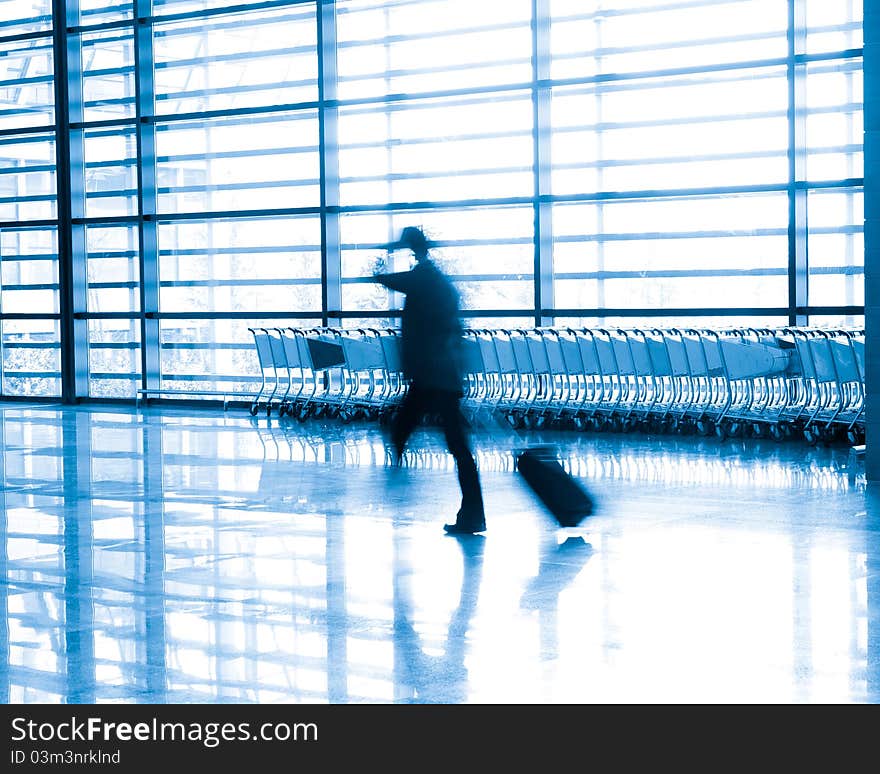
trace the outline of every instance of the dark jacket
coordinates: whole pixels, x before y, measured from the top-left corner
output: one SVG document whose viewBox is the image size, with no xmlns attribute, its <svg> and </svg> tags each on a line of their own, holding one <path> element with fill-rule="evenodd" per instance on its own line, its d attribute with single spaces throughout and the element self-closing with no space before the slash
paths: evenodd
<svg viewBox="0 0 880 774">
<path fill-rule="evenodd" d="M 374 279 L 389 288 L 406 294 L 402 317 L 401 333 L 402 339 L 402 364 L 405 377 L 423 388 L 445 390 L 462 394 L 462 327 L 458 316 L 459 304 L 458 293 L 445 275 L 428 259 L 422 259 L 411 271 L 376 275 Z"/>
</svg>

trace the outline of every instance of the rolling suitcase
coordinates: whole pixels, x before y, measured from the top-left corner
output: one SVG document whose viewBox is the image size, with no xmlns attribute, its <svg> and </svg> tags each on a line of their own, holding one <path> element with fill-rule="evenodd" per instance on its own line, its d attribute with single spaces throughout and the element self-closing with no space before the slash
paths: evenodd
<svg viewBox="0 0 880 774">
<path fill-rule="evenodd" d="M 526 449 L 516 454 L 516 467 L 526 482 L 562 527 L 575 527 L 593 512 L 594 504 L 590 494 L 570 475 L 565 471 L 560 462 L 555 448 L 547 446 L 540 446 Z"/>
</svg>

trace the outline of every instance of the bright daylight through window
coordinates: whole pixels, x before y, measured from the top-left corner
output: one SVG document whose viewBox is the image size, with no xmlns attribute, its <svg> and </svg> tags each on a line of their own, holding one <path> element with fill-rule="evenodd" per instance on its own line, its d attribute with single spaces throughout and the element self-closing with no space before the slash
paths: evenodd
<svg viewBox="0 0 880 774">
<path fill-rule="evenodd" d="M 855 0 L 331 0 L 0 0 L 0 344 L 2 395 L 134 397 L 137 387 L 253 390 L 260 372 L 248 326 L 397 325 L 400 299 L 369 279 L 385 244 L 406 225 L 420 225 L 437 244 L 436 257 L 457 283 L 471 325 L 654 324 L 863 324 L 862 3 Z"/>
</svg>

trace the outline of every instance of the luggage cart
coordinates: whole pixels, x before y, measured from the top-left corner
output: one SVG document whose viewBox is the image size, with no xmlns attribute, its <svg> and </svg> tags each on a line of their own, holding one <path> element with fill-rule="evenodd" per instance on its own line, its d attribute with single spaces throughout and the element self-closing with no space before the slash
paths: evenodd
<svg viewBox="0 0 880 774">
<path fill-rule="evenodd" d="M 851 337 L 843 335 L 838 331 L 818 329 L 806 341 L 809 347 L 818 398 L 813 412 L 804 425 L 803 434 L 808 443 L 834 440 L 841 426 L 849 437 L 858 437 L 854 431 L 863 412 L 864 398 L 863 378 Z"/>
<path fill-rule="evenodd" d="M 539 391 L 537 377 L 532 360 L 528 339 L 528 332 L 524 329 L 515 329 L 507 333 L 514 364 L 513 370 L 509 372 L 516 386 L 514 394 L 506 411 L 507 418 L 510 425 L 516 429 L 530 428 L 531 424 L 531 411 L 539 396 Z"/>
<path fill-rule="evenodd" d="M 831 419 L 837 414 L 838 396 L 838 380 L 834 361 L 825 331 L 817 329 L 788 329 L 794 335 L 804 380 L 805 398 L 802 409 L 797 418 L 804 438 L 809 444 L 814 444 L 821 440 L 831 440 L 828 430 L 831 424 Z"/>
<path fill-rule="evenodd" d="M 841 335 L 846 336 L 852 349 L 859 378 L 858 382 L 853 384 L 854 397 L 853 416 L 846 429 L 848 441 L 854 445 L 863 445 L 865 441 L 865 336 L 864 329 L 855 331 L 842 331 Z"/>
<path fill-rule="evenodd" d="M 464 331 L 462 344 L 463 378 L 463 386 L 462 411 L 468 421 L 473 423 L 483 408 L 488 394 L 486 366 L 484 362 L 480 342 L 481 331 L 469 328 Z"/>
<path fill-rule="evenodd" d="M 341 367 L 343 385 L 336 416 L 344 424 L 356 419 L 369 419 L 376 418 L 382 402 L 377 396 L 377 386 L 380 379 L 379 373 L 384 372 L 385 358 L 379 332 L 371 329 L 358 329 L 355 333 L 348 331 L 339 334 L 339 342 L 342 347 L 344 362 Z"/>
<path fill-rule="evenodd" d="M 694 432 L 720 437 L 750 435 L 780 439 L 800 431 L 810 443 L 844 435 L 855 444 L 864 434 L 864 331 L 828 330 L 805 328 L 730 328 L 726 329 L 537 327 L 513 329 L 466 329 L 463 338 L 463 409 L 471 422 L 483 411 L 505 420 L 514 428 L 571 427 L 580 430 Z M 328 416 L 347 422 L 359 418 L 389 421 L 409 387 L 401 371 L 399 333 L 396 329 L 252 328 L 263 380 L 250 408 L 254 416 L 261 410 L 300 418 Z"/>
<path fill-rule="evenodd" d="M 582 413 L 587 396 L 588 377 L 582 356 L 577 331 L 569 327 L 556 332 L 568 382 L 568 391 L 560 408 L 559 421 L 565 421 L 572 427 L 578 430 L 586 430 L 587 423 Z"/>
<path fill-rule="evenodd" d="M 601 399 L 596 404 L 592 420 L 592 424 L 595 429 L 615 432 L 620 430 L 619 410 L 624 397 L 624 392 L 619 371 L 616 352 L 611 334 L 608 330 L 600 328 L 590 332 L 598 361 L 599 379 Z"/>
<path fill-rule="evenodd" d="M 383 384 L 381 394 L 381 404 L 377 412 L 377 418 L 380 424 L 386 424 L 392 420 L 407 390 L 407 383 L 403 375 L 399 332 L 395 329 L 388 328 L 380 331 L 380 341 L 383 357 Z"/>
<path fill-rule="evenodd" d="M 267 417 L 271 415 L 273 407 L 277 409 L 282 405 L 280 390 L 288 372 L 284 346 L 278 329 L 272 328 L 249 328 L 255 343 L 262 379 L 260 388 L 254 397 L 249 409 L 252 416 L 256 416 L 261 411 L 265 411 Z"/>
<path fill-rule="evenodd" d="M 345 382 L 340 371 L 345 362 L 342 346 L 338 339 L 339 334 L 338 329 L 326 328 L 299 329 L 305 341 L 305 349 L 301 350 L 298 345 L 297 351 L 302 353 L 300 364 L 305 385 L 298 397 L 296 408 L 289 407 L 286 413 L 302 422 L 309 418 L 321 418 L 325 416 L 334 416 L 344 401 Z"/>
<path fill-rule="evenodd" d="M 548 418 L 548 413 L 554 409 L 557 398 L 555 391 L 556 386 L 554 369 L 551 365 L 551 357 L 547 341 L 547 330 L 542 328 L 521 331 L 526 343 L 534 388 L 534 399 L 527 410 L 527 426 L 537 429 L 541 429 L 546 425 Z"/>
<path fill-rule="evenodd" d="M 514 350 L 513 335 L 511 331 L 505 330 L 496 330 L 491 334 L 498 366 L 498 393 L 497 398 L 492 405 L 492 412 L 496 417 L 505 419 L 512 427 L 518 427 L 519 417 L 515 410 L 524 391 Z"/>
<path fill-rule="evenodd" d="M 675 376 L 666 335 L 662 329 L 652 328 L 645 332 L 638 331 L 644 339 L 653 375 L 652 379 L 654 391 L 649 411 L 650 415 L 647 420 L 647 429 L 652 432 L 665 432 L 673 429 L 673 420 L 670 413 L 674 408 L 677 394 Z"/>
<path fill-rule="evenodd" d="M 722 420 L 736 425 L 735 432 L 749 433 L 756 437 L 769 437 L 779 440 L 786 436 L 786 427 L 781 418 L 789 405 L 787 382 L 791 372 L 793 350 L 785 344 L 771 329 L 733 328 L 720 337 L 719 344 L 726 376 L 731 384 L 733 399 Z M 728 434 L 733 424 L 727 428 L 722 424 L 720 435 Z"/>
<path fill-rule="evenodd" d="M 606 419 L 604 407 L 610 393 L 606 387 L 606 381 L 599 349 L 597 336 L 593 330 L 585 328 L 577 331 L 578 347 L 584 370 L 585 382 L 585 391 L 582 399 L 579 403 L 578 415 L 581 419 L 585 429 L 602 430 L 605 425 Z"/>
<path fill-rule="evenodd" d="M 269 410 L 270 401 L 279 387 L 279 375 L 276 367 L 270 342 L 270 334 L 267 328 L 248 328 L 253 337 L 261 374 L 261 385 L 252 402 L 249 410 L 251 415 L 255 416 L 262 410 Z M 266 396 L 270 380 L 272 381 L 271 392 Z"/>
<path fill-rule="evenodd" d="M 554 328 L 540 328 L 539 333 L 543 342 L 548 366 L 548 386 L 549 400 L 543 414 L 550 425 L 557 428 L 565 426 L 570 402 L 574 391 L 574 381 L 569 371 L 563 351 L 563 342 L 560 332 Z"/>
<path fill-rule="evenodd" d="M 635 328 L 629 331 L 621 330 L 629 346 L 636 384 L 636 394 L 635 403 L 629 417 L 624 420 L 624 431 L 638 429 L 649 432 L 655 432 L 663 428 L 662 415 L 658 416 L 658 407 L 664 407 L 662 400 L 666 394 L 665 388 L 669 385 L 664 381 L 670 374 L 670 365 L 665 345 L 661 339 L 652 339 L 642 330 Z"/>
<path fill-rule="evenodd" d="M 306 371 L 310 366 L 311 361 L 304 334 L 300 330 L 288 327 L 276 329 L 281 339 L 283 345 L 286 364 L 288 384 L 285 393 L 281 398 L 278 411 L 279 417 L 296 415 L 306 387 Z M 294 381 L 299 389 L 294 391 Z"/>
<path fill-rule="evenodd" d="M 646 335 L 639 329 L 628 330 L 618 328 L 617 333 L 623 344 L 616 344 L 621 353 L 618 357 L 618 362 L 621 367 L 622 375 L 626 376 L 629 393 L 627 403 L 628 407 L 621 420 L 621 428 L 625 433 L 636 429 L 650 430 L 650 419 L 659 396 L 654 365 L 650 357 Z"/>
</svg>

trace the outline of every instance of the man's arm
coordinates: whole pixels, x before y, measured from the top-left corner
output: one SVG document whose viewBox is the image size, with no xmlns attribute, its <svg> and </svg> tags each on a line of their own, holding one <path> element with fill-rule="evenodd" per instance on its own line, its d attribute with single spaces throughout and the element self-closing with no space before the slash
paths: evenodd
<svg viewBox="0 0 880 774">
<path fill-rule="evenodd" d="M 409 292 L 413 285 L 412 271 L 372 275 L 375 282 L 379 282 L 390 289 L 405 293 Z"/>
</svg>

